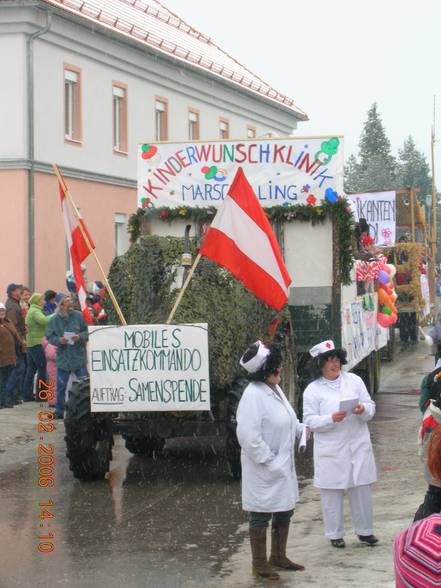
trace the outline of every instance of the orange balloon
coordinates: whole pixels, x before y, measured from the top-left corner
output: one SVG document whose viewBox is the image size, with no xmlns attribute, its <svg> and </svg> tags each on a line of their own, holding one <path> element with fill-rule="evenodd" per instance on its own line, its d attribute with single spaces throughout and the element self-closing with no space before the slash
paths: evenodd
<svg viewBox="0 0 441 588">
<path fill-rule="evenodd" d="M 389 296 L 392 292 L 392 290 L 385 284 L 380 284 L 379 287 L 379 289 L 383 289 Z"/>
<path fill-rule="evenodd" d="M 378 297 L 380 304 L 384 305 L 388 305 L 389 301 L 390 303 L 389 297 L 386 291 L 382 288 L 380 288 L 378 292 Z"/>
</svg>

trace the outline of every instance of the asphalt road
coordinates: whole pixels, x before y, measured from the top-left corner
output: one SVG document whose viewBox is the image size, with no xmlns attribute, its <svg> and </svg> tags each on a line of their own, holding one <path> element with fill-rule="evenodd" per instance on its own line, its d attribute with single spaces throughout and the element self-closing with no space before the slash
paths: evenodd
<svg viewBox="0 0 441 588">
<path fill-rule="evenodd" d="M 251 577 L 246 518 L 240 506 L 240 485 L 229 478 L 220 443 L 217 439 L 174 440 L 167 443 L 164 456 L 154 459 L 131 456 L 117 436 L 110 475 L 106 481 L 84 483 L 73 478 L 66 461 L 62 422 L 56 431 L 39 436 L 36 430 L 39 405 L 29 403 L 12 409 L 0 411 L 0 588 L 55 587 L 189 588 L 210 586 L 245 587 L 262 585 Z M 426 488 L 416 449 L 416 435 L 420 418 L 417 406 L 417 392 L 421 378 L 433 365 L 427 343 L 420 343 L 415 349 L 399 353 L 394 364 L 384 365 L 381 391 L 377 398 L 378 412 L 371 426 L 380 478 L 375 488 L 376 531 L 382 541 L 375 549 L 362 545 L 348 532 L 346 550 L 333 550 L 323 536 L 319 497 L 311 482 L 311 456 L 300 456 L 297 466 L 301 483 L 301 500 L 297 508 L 289 544 L 292 556 L 306 565 L 306 572 L 284 575 L 278 586 L 393 587 L 392 544 L 395 533 L 409 524 Z M 55 487 L 47 489 L 38 487 L 37 443 L 54 445 Z M 40 552 L 37 547 L 48 549 L 54 544 L 54 551 Z"/>
</svg>

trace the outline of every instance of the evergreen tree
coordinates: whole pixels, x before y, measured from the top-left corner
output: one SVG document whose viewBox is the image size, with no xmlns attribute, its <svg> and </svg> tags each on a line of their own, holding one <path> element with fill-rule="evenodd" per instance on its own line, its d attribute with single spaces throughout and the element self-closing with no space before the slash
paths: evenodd
<svg viewBox="0 0 441 588">
<path fill-rule="evenodd" d="M 376 103 L 374 103 L 368 111 L 368 117 L 363 129 L 359 145 L 359 149 L 357 187 L 357 192 L 380 191 L 394 189 L 396 188 L 396 180 L 397 166 L 395 158 L 391 154 L 390 142 L 386 135 Z"/>
<path fill-rule="evenodd" d="M 358 192 L 358 187 L 357 180 L 359 172 L 359 166 L 356 158 L 352 153 L 348 159 L 344 171 L 344 176 L 345 180 L 344 185 L 345 192 L 349 194 Z"/>
<path fill-rule="evenodd" d="M 413 139 L 410 135 L 404 142 L 403 149 L 399 150 L 398 179 L 399 186 L 403 188 L 419 188 L 420 190 L 418 197 L 424 206 L 426 195 L 431 194 L 432 187 L 431 180 L 430 169 L 425 156 L 417 149 Z"/>
</svg>

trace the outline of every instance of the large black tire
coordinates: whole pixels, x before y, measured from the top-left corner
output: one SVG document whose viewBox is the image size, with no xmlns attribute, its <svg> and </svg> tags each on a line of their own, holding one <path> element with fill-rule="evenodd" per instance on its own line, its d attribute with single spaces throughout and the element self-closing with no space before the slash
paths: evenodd
<svg viewBox="0 0 441 588">
<path fill-rule="evenodd" d="M 226 443 L 225 448 L 227 463 L 230 475 L 235 480 L 241 480 L 241 448 L 237 439 L 236 431 L 237 425 L 236 416 L 238 405 L 248 381 L 244 378 L 240 378 L 234 382 L 228 392 L 227 399 Z"/>
<path fill-rule="evenodd" d="M 152 437 L 148 436 L 144 437 L 137 437 L 125 434 L 121 435 L 125 441 L 125 445 L 128 450 L 133 454 L 137 455 L 152 456 L 161 453 L 165 444 L 165 440 L 158 437 Z"/>
<path fill-rule="evenodd" d="M 66 407 L 65 428 L 66 454 L 69 460 L 71 470 L 76 478 L 83 480 L 96 480 L 103 479 L 108 471 L 112 457 L 113 436 L 111 419 L 108 414 L 90 412 L 90 379 L 83 379 L 73 384 Z"/>
</svg>

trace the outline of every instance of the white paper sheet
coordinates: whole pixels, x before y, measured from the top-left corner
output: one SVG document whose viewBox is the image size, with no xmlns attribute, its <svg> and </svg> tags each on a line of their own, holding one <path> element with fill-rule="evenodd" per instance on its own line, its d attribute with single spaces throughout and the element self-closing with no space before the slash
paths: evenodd
<svg viewBox="0 0 441 588">
<path fill-rule="evenodd" d="M 68 344 L 72 345 L 76 342 L 73 339 L 73 337 L 77 334 L 74 332 L 64 332 L 63 336 L 67 341 Z"/>
<path fill-rule="evenodd" d="M 306 450 L 307 442 L 308 441 L 310 436 L 310 432 L 309 428 L 305 426 L 302 433 L 299 443 L 298 448 L 298 452 L 303 452 Z"/>
<path fill-rule="evenodd" d="M 352 413 L 353 408 L 355 408 L 359 403 L 359 398 L 353 398 L 349 399 L 341 400 L 339 406 L 339 411 L 344 411 L 348 413 L 348 414 Z"/>
</svg>

